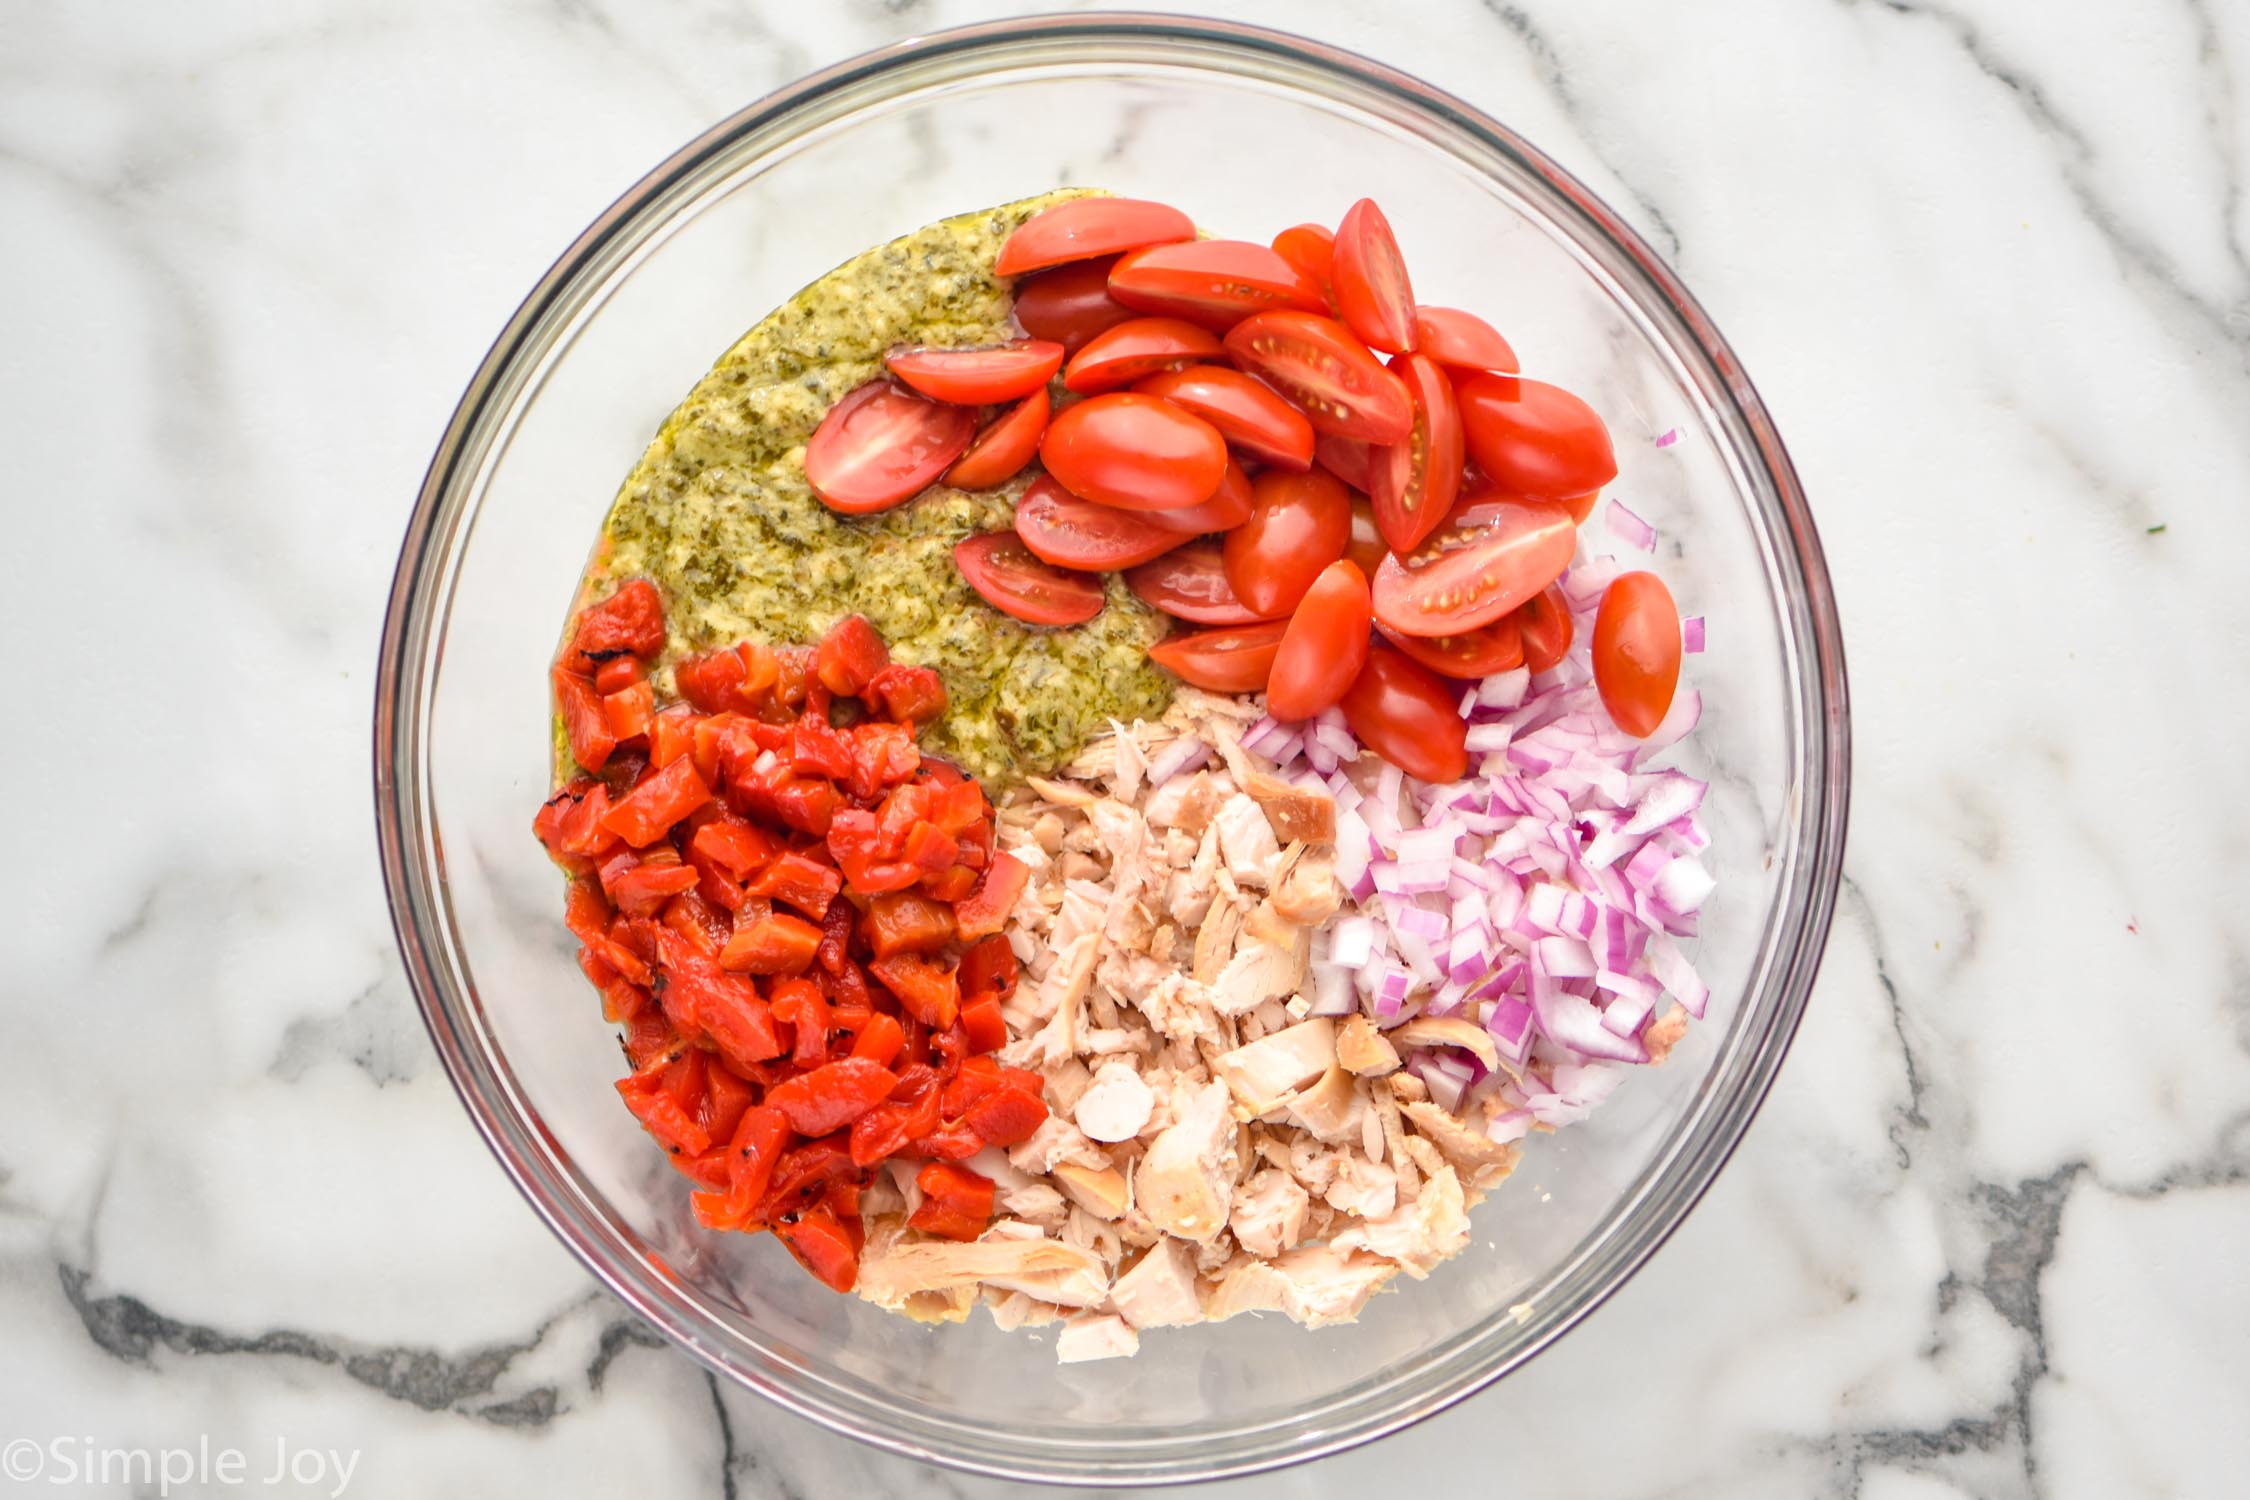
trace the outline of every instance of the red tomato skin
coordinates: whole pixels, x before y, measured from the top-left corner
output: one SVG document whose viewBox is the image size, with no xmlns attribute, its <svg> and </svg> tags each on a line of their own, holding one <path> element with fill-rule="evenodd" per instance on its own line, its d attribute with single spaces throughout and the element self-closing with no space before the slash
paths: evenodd
<svg viewBox="0 0 2250 1500">
<path fill-rule="evenodd" d="M 1027 623 L 1050 626 L 1074 626 L 1090 620 L 1102 611 L 1104 598 L 1099 579 L 1054 568 L 1034 556 L 1013 531 L 980 534 L 965 539 L 955 547 L 955 562 L 965 581 L 993 607 Z"/>
<path fill-rule="evenodd" d="M 1534 673 L 1550 670 L 1563 659 L 1572 643 L 1575 628 L 1572 614 L 1557 585 L 1551 585 L 1518 608 L 1513 617 L 1517 622 L 1526 666 Z"/>
<path fill-rule="evenodd" d="M 1014 287 L 1013 306 L 1017 322 L 1029 335 L 1061 342 L 1072 355 L 1098 334 L 1119 323 L 1133 319 L 1138 314 L 1109 297 L 1106 280 L 1113 260 L 1105 258 L 1075 262 L 1027 277 Z"/>
<path fill-rule="evenodd" d="M 1252 516 L 1226 536 L 1221 553 L 1227 582 L 1237 598 L 1260 617 L 1278 617 L 1294 609 L 1324 569 L 1343 556 L 1350 538 L 1350 495 L 1341 482 L 1321 470 L 1302 472 L 1268 471 L 1252 482 Z"/>
<path fill-rule="evenodd" d="M 1283 230 L 1272 242 L 1272 248 L 1318 287 L 1329 310 L 1334 308 L 1332 276 L 1334 233 L 1324 225 L 1305 223 Z"/>
<path fill-rule="evenodd" d="M 1352 734 L 1365 746 L 1409 775 L 1431 784 L 1458 781 L 1467 770 L 1466 723 L 1458 712 L 1455 692 L 1436 675 L 1383 643 L 1371 645 L 1364 667 L 1344 695 L 1340 705 Z"/>
<path fill-rule="evenodd" d="M 1463 498 L 1444 522 L 1411 556 L 1394 556 L 1380 566 L 1372 586 L 1375 618 L 1401 633 L 1426 636 L 1456 635 L 1504 616 L 1556 580 L 1575 551 L 1576 531 L 1567 511 L 1555 502 L 1481 490 Z"/>
<path fill-rule="evenodd" d="M 1194 239 L 1196 229 L 1190 217 L 1176 208 L 1144 200 L 1096 196 L 1070 200 L 1043 210 L 1024 222 L 999 249 L 994 268 L 997 275 L 1011 277 L 1068 262 L 1109 255 L 1153 245 Z"/>
<path fill-rule="evenodd" d="M 1669 589 L 1655 573 L 1639 571 L 1621 575 L 1608 586 L 1597 612 L 1591 642 L 1594 681 L 1604 705 L 1621 730 L 1644 739 L 1660 726 L 1676 692 L 1683 650 L 1679 614 Z"/>
<path fill-rule="evenodd" d="M 933 402 L 879 379 L 862 386 L 835 404 L 824 416 L 807 445 L 804 463 L 808 482 L 826 506 L 843 514 L 869 514 L 897 506 L 934 482 L 962 455 L 975 435 L 975 418 L 969 409 Z"/>
<path fill-rule="evenodd" d="M 1461 681 L 1475 681 L 1498 672 L 1511 670 L 1524 664 L 1524 647 L 1516 615 L 1506 615 L 1491 623 L 1461 634 L 1437 637 L 1412 637 L 1378 625 L 1386 641 L 1416 662 L 1444 676 Z"/>
<path fill-rule="evenodd" d="M 1335 475 L 1354 490 L 1365 493 L 1371 486 L 1375 447 L 1363 441 L 1321 432 L 1315 439 L 1315 460 L 1320 467 Z"/>
<path fill-rule="evenodd" d="M 1209 499 L 1195 506 L 1180 509 L 1145 513 L 1150 520 L 1174 532 L 1175 538 L 1229 531 L 1248 520 L 1253 508 L 1251 482 L 1238 464 L 1230 462 L 1220 483 Z"/>
<path fill-rule="evenodd" d="M 931 399 L 961 405 L 986 405 L 1013 402 L 1043 388 L 1061 366 L 1065 353 L 1061 343 L 1038 339 L 1024 339 L 985 348 L 951 349 L 921 347 L 895 350 L 886 356 L 886 367 L 901 381 Z"/>
<path fill-rule="evenodd" d="M 1419 353 L 1397 356 L 1389 367 L 1405 381 L 1414 402 L 1414 426 L 1407 440 L 1375 451 L 1370 466 L 1369 494 L 1380 531 L 1393 552 L 1410 552 L 1444 521 L 1458 497 L 1465 454 L 1460 413 L 1451 384 L 1435 361 Z"/>
<path fill-rule="evenodd" d="M 1412 406 L 1406 389 L 1341 322 L 1320 315 L 1292 310 L 1256 314 L 1235 325 L 1226 335 L 1226 348 L 1238 366 L 1265 379 L 1303 408 L 1316 431 L 1378 443 L 1400 442 L 1412 428 Z"/>
<path fill-rule="evenodd" d="M 1355 495 L 1351 502 L 1351 531 L 1345 556 L 1359 567 L 1364 577 L 1372 579 L 1384 560 L 1392 555 L 1390 547 L 1381 534 L 1370 501 L 1363 496 Z"/>
<path fill-rule="evenodd" d="M 1276 653 L 1268 687 L 1268 711 L 1279 720 L 1308 719 L 1339 703 L 1364 668 L 1369 648 L 1370 598 L 1366 578 L 1350 560 L 1339 560 L 1326 567 L 1308 590 L 1287 625 Z"/>
<path fill-rule="evenodd" d="M 1245 241 L 1195 240 L 1129 252 L 1112 267 L 1109 286 L 1112 299 L 1140 310 L 1183 319 L 1221 330 L 1253 313 L 1282 307 L 1325 313 L 1327 301 L 1320 287 L 1270 247 Z"/>
<path fill-rule="evenodd" d="M 1336 231 L 1333 253 L 1333 289 L 1339 318 L 1361 339 L 1374 348 L 1395 354 L 1414 352 L 1417 346 L 1415 305 L 1403 257 L 1385 216 L 1372 200 L 1363 198 L 1350 207 Z"/>
<path fill-rule="evenodd" d="M 1517 376 L 1487 373 L 1461 384 L 1457 392 L 1468 452 L 1496 486 L 1522 494 L 1551 498 L 1574 496 L 1601 489 L 1616 477 L 1617 466 L 1610 438 L 1598 414 L 1582 399 L 1559 387 Z"/>
<path fill-rule="evenodd" d="M 1133 392 L 1113 392 L 1092 397 L 1064 409 L 1051 420 L 1040 447 L 1041 459 L 1048 472 L 1079 498 L 1133 510 L 1179 509 L 1209 500 L 1223 478 L 1228 461 L 1224 440 L 1212 425 L 1167 402 Z"/>
<path fill-rule="evenodd" d="M 1076 498 L 1047 474 L 1036 479 L 1017 504 L 1014 518 L 1016 534 L 1034 555 L 1059 567 L 1091 571 L 1122 570 L 1153 559 L 1179 545 L 1180 534 L 1157 520 L 1172 513 L 1125 511 Z"/>
<path fill-rule="evenodd" d="M 1293 403 L 1255 378 L 1221 365 L 1193 365 L 1149 376 L 1134 385 L 1137 391 L 1167 399 L 1213 424 L 1228 443 L 1261 462 L 1293 470 L 1307 469 L 1312 461 L 1316 437 L 1308 419 Z"/>
<path fill-rule="evenodd" d="M 1424 304 L 1416 308 L 1417 349 L 1449 370 L 1491 371 L 1515 374 L 1521 367 L 1510 343 L 1489 323 L 1463 310 Z"/>
<path fill-rule="evenodd" d="M 1232 626 L 1254 624 L 1265 618 L 1238 599 L 1225 576 L 1220 544 L 1211 540 L 1188 541 L 1160 558 L 1125 572 L 1127 586 L 1144 602 L 1172 617 L 1203 625 Z"/>
<path fill-rule="evenodd" d="M 944 476 L 944 483 L 956 489 L 975 491 L 994 488 L 1014 477 L 1035 457 L 1049 419 L 1050 399 L 1045 387 L 1035 390 L 986 426 Z"/>
<path fill-rule="evenodd" d="M 1173 317 L 1137 317 L 1110 327 L 1086 343 L 1071 359 L 1064 375 L 1064 386 L 1073 393 L 1087 395 L 1118 389 L 1155 373 L 1222 356 L 1225 349 L 1216 334 L 1196 324 Z"/>
<path fill-rule="evenodd" d="M 1276 620 L 1177 634 L 1151 647 L 1149 654 L 1159 665 L 1193 685 L 1215 693 L 1246 694 L 1266 689 L 1277 653 L 1289 622 Z"/>
</svg>

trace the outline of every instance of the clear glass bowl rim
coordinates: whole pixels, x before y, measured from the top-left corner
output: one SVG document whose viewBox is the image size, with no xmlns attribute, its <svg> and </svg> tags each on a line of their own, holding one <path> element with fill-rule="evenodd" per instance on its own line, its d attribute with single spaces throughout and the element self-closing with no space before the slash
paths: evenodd
<svg viewBox="0 0 2250 1500">
<path fill-rule="evenodd" d="M 821 1426 L 913 1459 L 1005 1479 L 1103 1486 L 1210 1481 L 1312 1460 L 1385 1436 L 1451 1406 L 1522 1365 L 1615 1293 L 1677 1228 L 1723 1167 L 1764 1099 L 1800 1021 L 1826 940 L 1841 872 L 1850 786 L 1849 714 L 1840 622 L 1815 525 L 1791 462 L 1764 404 L 1711 319 L 1641 236 L 1576 179 L 1493 118 L 1420 80 L 1340 48 L 1261 27 L 1197 17 L 1095 12 L 1013 19 L 941 31 L 871 51 L 799 80 L 745 108 L 678 151 L 612 204 L 546 272 L 485 355 L 436 449 L 404 538 L 384 623 L 374 702 L 374 800 L 386 892 L 402 959 L 432 1040 L 473 1122 L 531 1207 L 604 1286 L 656 1329 L 712 1370 Z M 1575 220 L 1582 242 L 1647 310 L 1663 314 L 1735 450 L 1755 454 L 1760 529 L 1790 590 L 1781 602 L 1798 700 L 1796 866 L 1781 886 L 1779 931 L 1757 990 L 1746 998 L 1729 1080 L 1719 1077 L 1609 1230 L 1564 1271 L 1524 1324 L 1498 1314 L 1409 1368 L 1354 1386 L 1319 1410 L 1290 1420 L 1158 1441 L 1043 1440 L 986 1431 L 774 1362 L 760 1369 L 725 1341 L 607 1225 L 591 1221 L 560 1187 L 507 1069 L 471 1017 L 477 1005 L 455 978 L 445 934 L 442 861 L 419 772 L 434 663 L 428 650 L 451 597 L 446 564 L 480 465 L 491 457 L 491 422 L 553 350 L 588 288 L 630 250 L 662 237 L 648 211 L 747 135 L 777 132 L 770 149 L 837 115 L 942 79 L 972 79 L 985 67 L 1119 48 L 1187 65 L 1216 58 L 1289 69 L 1294 86 L 1326 84 L 1385 99 L 1510 158 L 1553 192 L 1549 210 Z"/>
</svg>

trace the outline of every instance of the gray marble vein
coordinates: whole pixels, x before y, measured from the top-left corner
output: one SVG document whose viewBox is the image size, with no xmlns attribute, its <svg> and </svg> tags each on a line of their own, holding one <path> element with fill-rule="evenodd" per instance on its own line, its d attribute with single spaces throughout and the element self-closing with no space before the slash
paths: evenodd
<svg viewBox="0 0 2250 1500">
<path fill-rule="evenodd" d="M 1788 1066 L 1739 1154 L 1686 1226 L 1612 1302 L 1526 1370 L 1411 1433 L 1307 1468 L 1214 1488 L 1255 1497 L 1402 1492 L 1608 1500 L 2056 1500 L 2243 1495 L 2250 1450 L 2250 813 L 2250 504 L 2250 8 L 2231 0 L 2052 5 L 2026 0 L 1445 1 L 1412 7 L 1256 0 L 1217 8 L 1366 52 L 1470 98 L 1524 131 L 1649 234 L 1727 331 L 1786 433 L 1819 516 L 1850 641 L 1858 770 L 1846 882 L 1823 975 Z M 923 31 L 1032 8 L 990 0 L 555 0 L 498 6 L 225 0 L 203 7 L 0 6 L 0 411 L 13 539 L 4 635 L 18 677 L 0 1008 L 0 1437 L 128 1445 L 211 1437 L 271 1456 L 276 1440 L 362 1452 L 349 1494 L 995 1495 L 1011 1491 L 849 1444 L 709 1375 L 592 1285 L 492 1165 L 435 1062 L 393 950 L 367 813 L 367 718 L 375 644 L 398 537 L 433 441 L 488 340 L 559 249 L 643 171 L 729 110 L 813 68 Z M 927 139 L 921 166 L 975 144 Z"/>
</svg>

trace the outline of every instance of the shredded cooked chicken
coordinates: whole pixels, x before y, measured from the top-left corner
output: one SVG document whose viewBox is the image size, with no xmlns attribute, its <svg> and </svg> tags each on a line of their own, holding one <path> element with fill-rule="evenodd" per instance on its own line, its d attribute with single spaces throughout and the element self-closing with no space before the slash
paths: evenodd
<svg viewBox="0 0 2250 1500">
<path fill-rule="evenodd" d="M 1431 1102 L 1422 1081 L 1398 1068 L 1403 1047 L 1438 1044 L 1470 1050 L 1492 1066 L 1491 1042 L 1473 1023 L 1415 1019 L 1386 1033 L 1357 1012 L 1342 1021 L 1309 1014 L 1310 937 L 1344 902 L 1332 868 L 1335 804 L 1323 789 L 1284 782 L 1239 747 L 1258 705 L 1186 689 L 1162 722 L 1115 726 L 1051 779 L 1034 778 L 999 811 L 999 841 L 1032 871 L 1008 934 L 1022 967 L 1001 1060 L 1042 1072 L 1052 1115 L 1028 1141 L 967 1163 L 995 1181 L 999 1217 L 978 1242 L 929 1241 L 903 1228 L 910 1182 L 878 1198 L 860 1274 L 860 1295 L 922 1319 L 959 1320 L 980 1299 L 1003 1328 L 1057 1325 L 1056 1352 L 1065 1363 L 1134 1354 L 1142 1331 L 1272 1310 L 1312 1327 L 1349 1319 L 1399 1273 L 1418 1279 L 1468 1242 L 1467 1209 L 1514 1168 L 1518 1149 Z M 1208 763 L 1150 786 L 1149 773 L 1184 736 L 1218 753 Z"/>
</svg>

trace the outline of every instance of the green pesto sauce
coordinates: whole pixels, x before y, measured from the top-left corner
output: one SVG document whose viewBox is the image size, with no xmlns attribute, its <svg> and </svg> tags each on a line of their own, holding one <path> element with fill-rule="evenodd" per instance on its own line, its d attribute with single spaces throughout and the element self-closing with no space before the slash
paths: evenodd
<svg viewBox="0 0 2250 1500">
<path fill-rule="evenodd" d="M 670 638 L 657 678 L 664 688 L 679 657 L 745 638 L 776 644 L 814 641 L 841 616 L 863 613 L 888 642 L 894 659 L 939 670 L 951 698 L 947 714 L 924 731 L 922 745 L 982 779 L 1006 782 L 1062 764 L 1110 718 L 1156 717 L 1171 699 L 1172 683 L 1145 655 L 1167 623 L 1110 576 L 1105 610 L 1086 625 L 1063 629 L 1028 626 L 990 607 L 960 579 L 950 554 L 964 536 L 1007 527 L 1030 472 L 997 491 L 970 494 L 940 486 L 885 514 L 851 518 L 831 512 L 813 495 L 803 472 L 804 445 L 831 404 L 883 372 L 883 354 L 900 343 L 969 348 L 1015 337 L 1009 293 L 991 272 L 999 244 L 1028 216 L 1081 190 L 1066 190 L 939 222 L 863 254 L 816 281 L 745 334 L 678 405 L 620 489 L 579 596 L 591 602 L 624 577 L 648 575 L 665 595 Z"/>
</svg>

